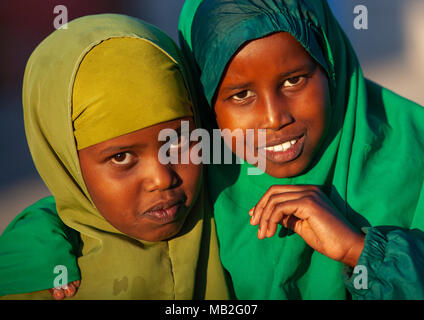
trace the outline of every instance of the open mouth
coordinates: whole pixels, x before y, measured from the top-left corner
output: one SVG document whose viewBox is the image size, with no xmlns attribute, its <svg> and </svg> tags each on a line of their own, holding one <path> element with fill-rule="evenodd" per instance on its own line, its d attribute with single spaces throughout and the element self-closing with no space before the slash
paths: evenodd
<svg viewBox="0 0 424 320">
<path fill-rule="evenodd" d="M 259 150 L 268 160 L 279 163 L 285 163 L 294 160 L 300 156 L 303 150 L 305 138 L 305 135 L 288 140 L 282 142 L 277 144 L 271 144 L 261 148 Z"/>
<path fill-rule="evenodd" d="M 181 206 L 184 204 L 185 200 L 184 198 L 180 198 L 182 199 L 168 201 L 159 203 L 150 209 L 146 211 L 143 215 L 148 217 L 155 221 L 163 224 L 170 223 L 174 221 L 178 218 L 178 212 Z"/>
</svg>

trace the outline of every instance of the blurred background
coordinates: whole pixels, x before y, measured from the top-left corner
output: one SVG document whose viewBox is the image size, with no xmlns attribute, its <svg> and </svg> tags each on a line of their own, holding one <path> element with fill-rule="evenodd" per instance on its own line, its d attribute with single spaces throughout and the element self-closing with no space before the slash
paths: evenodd
<svg viewBox="0 0 424 320">
<path fill-rule="evenodd" d="M 140 18 L 161 28 L 177 42 L 177 27 L 179 14 L 184 0 L 4 0 L 0 1 L 0 36 L 2 40 L 0 57 L 0 233 L 19 212 L 41 198 L 50 194 L 35 170 L 26 142 L 23 121 L 21 96 L 22 82 L 26 62 L 34 48 L 49 34 L 54 31 L 53 21 L 59 15 L 52 12 L 57 5 L 63 5 L 67 7 L 69 21 L 80 16 L 99 13 L 122 13 Z M 424 106 L 424 0 L 327 0 L 356 51 L 362 66 L 365 76 L 390 89 Z M 356 5 L 365 5 L 368 11 L 368 29 L 355 29 L 353 21 L 358 14 L 353 13 Z"/>
</svg>

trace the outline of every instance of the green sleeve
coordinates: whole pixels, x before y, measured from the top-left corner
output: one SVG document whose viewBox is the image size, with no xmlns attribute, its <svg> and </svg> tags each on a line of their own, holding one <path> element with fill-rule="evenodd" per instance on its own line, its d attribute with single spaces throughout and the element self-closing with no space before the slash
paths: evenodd
<svg viewBox="0 0 424 320">
<path fill-rule="evenodd" d="M 344 280 L 347 288 L 352 295 L 352 299 L 363 300 L 385 300 L 394 299 L 398 300 L 402 299 L 409 300 L 424 299 L 424 233 L 418 229 L 408 230 L 392 227 L 376 227 L 372 228 L 368 228 L 365 240 L 364 248 L 352 275 Z"/>
<path fill-rule="evenodd" d="M 48 289 L 54 287 L 55 280 L 60 285 L 80 279 L 80 274 L 77 262 L 80 240 L 78 232 L 68 227 L 62 222 L 57 214 L 54 197 L 45 197 L 27 208 L 16 217 L 8 226 L 0 237 L 0 296 L 33 292 Z"/>
</svg>

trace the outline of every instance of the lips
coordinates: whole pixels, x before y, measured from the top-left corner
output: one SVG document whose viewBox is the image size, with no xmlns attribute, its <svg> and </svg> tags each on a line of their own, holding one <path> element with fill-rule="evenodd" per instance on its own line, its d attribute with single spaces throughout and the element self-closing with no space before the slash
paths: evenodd
<svg viewBox="0 0 424 320">
<path fill-rule="evenodd" d="M 153 220 L 162 224 L 170 223 L 174 221 L 178 218 L 178 213 L 179 209 L 185 201 L 184 197 L 181 198 L 168 200 L 169 201 L 162 201 L 158 203 L 143 213 L 143 216 L 147 217 Z"/>
<path fill-rule="evenodd" d="M 263 153 L 268 160 L 279 163 L 285 163 L 294 160 L 299 157 L 303 150 L 305 138 L 305 135 L 301 135 L 296 137 L 292 137 L 282 138 L 267 142 L 266 146 L 260 147 L 258 148 L 259 152 Z"/>
<path fill-rule="evenodd" d="M 268 147 L 263 148 L 268 151 L 276 151 L 274 152 L 286 151 L 292 147 L 297 141 L 299 139 L 292 139 L 292 140 L 284 142 L 280 144 L 274 145 Z"/>
</svg>

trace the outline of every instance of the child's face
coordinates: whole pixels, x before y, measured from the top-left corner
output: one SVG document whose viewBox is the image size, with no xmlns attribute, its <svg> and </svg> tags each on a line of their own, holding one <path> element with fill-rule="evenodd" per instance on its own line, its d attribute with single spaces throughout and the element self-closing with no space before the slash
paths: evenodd
<svg viewBox="0 0 424 320">
<path fill-rule="evenodd" d="M 182 120 L 190 120 L 190 130 L 194 129 L 193 117 L 188 117 L 159 124 L 130 133 L 86 148 L 79 151 L 80 164 L 85 182 L 91 197 L 99 211 L 109 223 L 122 232 L 140 240 L 153 241 L 165 240 L 176 235 L 182 227 L 198 191 L 201 166 L 193 164 L 175 164 L 164 165 L 159 162 L 158 154 L 160 148 L 165 142 L 159 141 L 158 136 L 162 129 L 169 128 L 178 131 Z"/>
<path fill-rule="evenodd" d="M 312 161 L 324 139 L 330 116 L 328 81 L 324 72 L 297 41 L 289 33 L 280 32 L 250 42 L 246 45 L 233 57 L 228 66 L 218 89 L 214 106 L 218 125 L 222 129 L 265 129 L 266 135 L 266 145 L 258 146 L 256 141 L 254 147 L 257 152 L 264 155 L 266 160 L 266 171 L 269 175 L 280 178 L 295 176 L 303 172 Z M 235 152 L 235 144 L 231 148 Z"/>
</svg>

